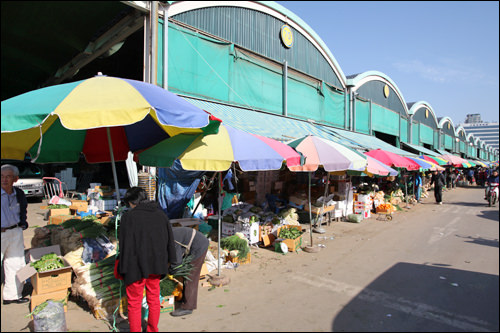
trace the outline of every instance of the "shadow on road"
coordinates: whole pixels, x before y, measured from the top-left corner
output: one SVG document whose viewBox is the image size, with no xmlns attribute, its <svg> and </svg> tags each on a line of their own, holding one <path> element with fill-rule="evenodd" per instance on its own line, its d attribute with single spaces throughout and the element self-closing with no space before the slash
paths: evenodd
<svg viewBox="0 0 500 333">
<path fill-rule="evenodd" d="M 332 331 L 369 332 L 447 332 L 494 331 L 499 332 L 499 276 L 447 268 L 437 264 L 422 265 L 407 263 L 397 263 L 364 289 L 350 302 L 343 309 L 335 318 L 332 324 Z"/>
<path fill-rule="evenodd" d="M 500 217 L 499 210 L 497 209 L 493 210 L 488 210 L 482 211 L 476 216 L 483 218 L 493 220 L 498 222 L 499 220 L 499 215 Z"/>
<path fill-rule="evenodd" d="M 472 202 L 447 202 L 447 204 L 450 204 L 459 206 L 474 207 L 488 207 L 488 203 L 485 201 L 484 203 Z"/>
<path fill-rule="evenodd" d="M 457 235 L 456 234 L 457 237 L 465 239 L 469 239 L 465 242 L 470 243 L 474 243 L 476 244 L 490 246 L 499 248 L 499 240 L 497 239 L 488 239 L 480 237 L 463 236 Z"/>
</svg>

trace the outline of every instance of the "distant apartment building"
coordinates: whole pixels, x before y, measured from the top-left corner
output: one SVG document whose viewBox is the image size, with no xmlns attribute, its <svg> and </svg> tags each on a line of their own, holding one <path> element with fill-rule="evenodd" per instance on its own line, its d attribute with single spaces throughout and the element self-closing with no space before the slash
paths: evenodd
<svg viewBox="0 0 500 333">
<path fill-rule="evenodd" d="M 465 130 L 467 134 L 473 134 L 475 138 L 479 138 L 489 145 L 496 149 L 500 148 L 499 147 L 499 122 L 482 122 L 480 114 L 468 114 L 465 121 L 462 125 Z"/>
</svg>

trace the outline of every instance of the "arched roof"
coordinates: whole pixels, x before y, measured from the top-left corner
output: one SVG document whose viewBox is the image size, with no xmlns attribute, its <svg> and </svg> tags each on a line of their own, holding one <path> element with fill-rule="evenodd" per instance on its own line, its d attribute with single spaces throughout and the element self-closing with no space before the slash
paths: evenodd
<svg viewBox="0 0 500 333">
<path fill-rule="evenodd" d="M 262 12 L 272 16 L 280 20 L 285 22 L 301 33 L 304 37 L 312 43 L 328 62 L 339 79 L 345 89 L 347 79 L 335 58 L 329 49 L 323 41 L 310 26 L 294 13 L 274 1 L 170 1 L 170 7 L 167 13 L 169 17 L 188 11 L 202 8 L 226 6 L 233 7 L 240 7 Z"/>
<path fill-rule="evenodd" d="M 437 127 L 438 125 L 438 121 L 434 111 L 432 107 L 428 102 L 424 101 L 417 101 L 419 102 L 407 103 L 407 108 L 409 108 L 408 113 L 410 116 L 416 114 L 414 113 L 422 107 L 423 107 L 427 108 L 431 113 L 436 124 Z"/>
<path fill-rule="evenodd" d="M 475 144 L 475 138 L 473 134 L 472 133 L 468 133 L 466 137 L 468 143 L 469 142 Z"/>
<path fill-rule="evenodd" d="M 474 146 L 477 148 L 479 148 L 479 145 L 481 141 L 479 137 L 475 138 L 474 136 Z"/>
<path fill-rule="evenodd" d="M 455 126 L 451 118 L 447 117 L 441 117 L 443 118 L 439 118 L 438 128 L 439 126 L 439 128 L 443 128 L 444 122 L 445 124 L 448 120 L 451 123 L 451 127 L 452 125 L 454 132 L 455 130 Z"/>
<path fill-rule="evenodd" d="M 396 93 L 407 115 L 408 115 L 408 110 L 407 105 L 402 93 L 398 87 L 395 83 L 390 77 L 383 73 L 378 71 L 367 71 L 365 72 L 348 76 L 347 83 L 348 86 L 352 86 L 352 91 L 356 91 L 359 88 L 364 84 L 370 81 L 376 80 L 381 81 L 385 83 L 393 89 Z"/>
<path fill-rule="evenodd" d="M 455 129 L 455 133 L 456 137 L 459 137 L 460 135 L 461 130 L 463 132 L 465 137 L 467 136 L 466 132 L 463 126 L 461 125 L 457 125 L 459 126 Z"/>
</svg>

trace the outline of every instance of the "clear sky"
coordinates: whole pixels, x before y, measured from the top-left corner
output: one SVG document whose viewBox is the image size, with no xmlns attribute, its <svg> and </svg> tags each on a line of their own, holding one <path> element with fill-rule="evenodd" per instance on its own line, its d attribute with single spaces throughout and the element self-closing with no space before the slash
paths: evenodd
<svg viewBox="0 0 500 333">
<path fill-rule="evenodd" d="M 427 101 L 439 117 L 449 116 L 455 125 L 463 122 L 468 113 L 480 113 L 483 121 L 499 121 L 499 1 L 455 1 L 449 2 L 429 1 L 401 2 L 381 1 L 276 1 L 281 5 L 294 13 L 312 28 L 328 47 L 346 76 L 372 70 L 379 71 L 390 77 L 400 90 L 406 102 Z"/>
</svg>

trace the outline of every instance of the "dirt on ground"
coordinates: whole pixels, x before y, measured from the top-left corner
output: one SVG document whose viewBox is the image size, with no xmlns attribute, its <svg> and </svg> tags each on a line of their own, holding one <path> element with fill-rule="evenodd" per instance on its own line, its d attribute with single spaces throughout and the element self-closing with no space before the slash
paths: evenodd
<svg viewBox="0 0 500 333">
<path fill-rule="evenodd" d="M 224 269 L 221 274 L 230 279 L 229 285 L 213 288 L 201 279 L 198 297 L 198 307 L 191 315 L 175 318 L 166 313 L 160 315 L 159 331 L 332 331 L 334 320 L 356 294 L 396 262 L 411 260 L 404 256 L 418 256 L 417 252 L 404 248 L 415 246 L 412 235 L 422 234 L 420 229 L 433 230 L 426 219 L 437 211 L 447 209 L 452 213 L 457 206 L 447 205 L 446 200 L 456 197 L 459 202 L 462 196 L 466 197 L 468 189 L 459 188 L 445 195 L 445 206 L 436 206 L 432 197 L 422 203 L 394 213 L 393 221 L 379 220 L 376 214 L 360 223 L 336 222 L 324 226 L 326 234 L 313 234 L 313 244 L 322 248 L 318 253 L 307 253 L 301 250 L 285 254 L 275 252 L 273 248 L 251 247 L 251 264 L 242 265 L 235 269 Z M 108 331 L 115 327 L 119 331 L 128 331 L 128 322 L 119 319 L 115 322 L 99 320 L 92 315 L 86 302 L 78 298 L 70 297 L 66 317 L 68 331 Z M 25 316 L 29 311 L 29 304 L 1 306 L 1 331 L 33 332 L 33 321 Z M 29 250 L 35 227 L 45 226 L 44 211 L 39 208 L 44 203 L 31 203 L 28 213 L 30 228 L 24 232 L 25 246 Z M 462 211 L 476 216 L 476 210 L 498 214 L 498 208 L 464 207 Z M 307 231 L 303 236 L 302 246 L 310 245 L 310 237 Z M 460 269 L 470 269 L 476 261 L 469 259 L 464 266 Z M 302 224 L 303 228 L 309 231 L 309 224 Z M 384 314 L 381 322 L 389 320 Z M 483 193 L 478 188 L 476 196 Z M 374 305 L 373 311 L 381 307 Z M 443 237 L 441 231 L 436 237 Z"/>
</svg>

